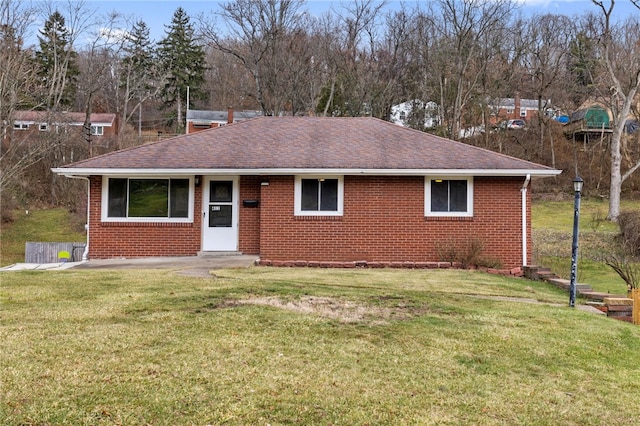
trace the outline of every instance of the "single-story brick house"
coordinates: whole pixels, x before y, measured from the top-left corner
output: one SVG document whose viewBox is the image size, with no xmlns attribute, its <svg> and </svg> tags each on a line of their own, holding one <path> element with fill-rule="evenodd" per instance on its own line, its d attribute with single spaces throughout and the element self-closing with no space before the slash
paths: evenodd
<svg viewBox="0 0 640 426">
<path fill-rule="evenodd" d="M 438 262 L 443 250 L 460 249 L 473 240 L 483 243 L 484 255 L 499 260 L 504 268 L 518 268 L 531 260 L 530 194 L 526 191 L 531 178 L 555 176 L 561 171 L 371 118 L 261 117 L 246 121 L 110 153 L 54 169 L 54 173 L 89 181 L 88 254 L 92 259 L 196 255 L 208 252 L 236 252 L 259 255 L 262 261 L 349 262 Z"/>
</svg>

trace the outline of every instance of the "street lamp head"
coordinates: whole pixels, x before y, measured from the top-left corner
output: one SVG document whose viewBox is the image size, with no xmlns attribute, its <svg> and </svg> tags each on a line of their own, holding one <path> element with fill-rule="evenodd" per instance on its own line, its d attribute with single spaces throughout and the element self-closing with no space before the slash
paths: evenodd
<svg viewBox="0 0 640 426">
<path fill-rule="evenodd" d="M 582 178 L 578 176 L 576 176 L 573 181 L 574 191 L 578 193 L 580 193 L 582 190 L 583 184 L 584 182 Z"/>
</svg>

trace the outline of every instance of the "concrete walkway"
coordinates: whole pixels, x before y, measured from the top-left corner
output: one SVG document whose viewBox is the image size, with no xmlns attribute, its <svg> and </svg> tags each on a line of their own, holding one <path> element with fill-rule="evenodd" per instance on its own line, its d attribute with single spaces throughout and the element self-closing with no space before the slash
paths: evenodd
<svg viewBox="0 0 640 426">
<path fill-rule="evenodd" d="M 1 268 L 0 271 L 46 270 L 46 271 L 63 270 L 72 268 L 83 269 L 163 269 L 176 270 L 186 275 L 201 276 L 209 276 L 208 271 L 214 269 L 248 267 L 254 265 L 259 256 L 253 255 L 210 255 L 202 257 L 198 256 L 178 257 L 162 257 L 131 259 L 100 259 L 78 262 L 40 264 L 28 263 L 19 263 Z"/>
</svg>

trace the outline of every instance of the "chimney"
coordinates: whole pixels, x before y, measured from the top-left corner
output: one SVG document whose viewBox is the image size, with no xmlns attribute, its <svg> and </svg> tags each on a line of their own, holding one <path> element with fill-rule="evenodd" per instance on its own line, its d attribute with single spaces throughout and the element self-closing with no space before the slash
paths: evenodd
<svg viewBox="0 0 640 426">
<path fill-rule="evenodd" d="M 514 117 L 512 118 L 520 118 L 521 114 L 520 110 L 521 106 L 521 102 L 520 93 L 518 92 L 515 93 L 514 104 Z"/>
<path fill-rule="evenodd" d="M 233 107 L 228 107 L 228 113 L 227 124 L 233 124 L 234 116 L 234 111 Z"/>
</svg>

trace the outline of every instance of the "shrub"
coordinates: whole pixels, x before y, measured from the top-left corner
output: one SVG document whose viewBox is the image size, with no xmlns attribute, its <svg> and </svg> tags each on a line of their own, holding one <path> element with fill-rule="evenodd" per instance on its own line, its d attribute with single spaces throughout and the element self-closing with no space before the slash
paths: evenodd
<svg viewBox="0 0 640 426">
<path fill-rule="evenodd" d="M 14 221 L 14 211 L 18 208 L 18 204 L 12 192 L 8 190 L 4 190 L 0 196 L 0 207 L 1 223 L 10 223 Z"/>
<path fill-rule="evenodd" d="M 484 243 L 477 238 L 473 238 L 462 244 L 458 244 L 451 242 L 437 248 L 438 257 L 440 261 L 449 262 L 457 262 L 464 268 L 480 267 L 501 268 L 501 263 L 499 260 L 486 257 L 482 255 L 484 248 Z"/>
<path fill-rule="evenodd" d="M 606 264 L 612 268 L 625 282 L 627 284 L 628 290 L 640 288 L 640 264 L 634 262 L 626 257 L 622 258 L 616 256 L 612 256 L 606 259 Z"/>
<path fill-rule="evenodd" d="M 621 232 L 622 245 L 630 256 L 640 256 L 640 212 L 624 212 L 619 215 L 618 220 Z"/>
</svg>

